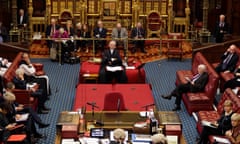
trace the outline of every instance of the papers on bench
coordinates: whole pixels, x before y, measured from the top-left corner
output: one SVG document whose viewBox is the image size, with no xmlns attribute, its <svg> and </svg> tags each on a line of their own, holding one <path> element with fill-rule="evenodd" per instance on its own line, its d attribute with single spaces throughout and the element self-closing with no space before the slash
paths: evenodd
<svg viewBox="0 0 240 144">
<path fill-rule="evenodd" d="M 132 141 L 135 142 L 151 142 L 151 135 L 141 134 L 132 134 Z"/>
<path fill-rule="evenodd" d="M 26 121 L 28 119 L 29 115 L 29 113 L 25 113 L 27 114 L 21 114 L 20 118 L 15 120 L 17 121 L 16 122 Z"/>
<path fill-rule="evenodd" d="M 38 83 L 27 83 L 26 86 L 27 90 L 31 90 L 30 89 L 35 87 L 37 84 Z"/>
<path fill-rule="evenodd" d="M 209 126 L 207 127 L 217 128 L 217 126 L 208 121 L 202 120 L 201 122 L 203 126 Z"/>
<path fill-rule="evenodd" d="M 62 139 L 62 143 L 60 144 L 80 144 L 80 142 L 76 141 L 73 140 L 75 139 Z"/>
<path fill-rule="evenodd" d="M 167 135 L 166 137 L 168 142 L 168 144 L 178 144 L 178 136 L 171 135 Z"/>
<path fill-rule="evenodd" d="M 214 136 L 213 138 L 214 138 L 216 142 L 224 144 L 231 144 L 231 142 L 226 138 Z"/>
<path fill-rule="evenodd" d="M 113 66 L 115 67 L 110 66 L 106 66 L 106 70 L 111 72 L 122 71 L 123 70 L 122 66 Z"/>
</svg>

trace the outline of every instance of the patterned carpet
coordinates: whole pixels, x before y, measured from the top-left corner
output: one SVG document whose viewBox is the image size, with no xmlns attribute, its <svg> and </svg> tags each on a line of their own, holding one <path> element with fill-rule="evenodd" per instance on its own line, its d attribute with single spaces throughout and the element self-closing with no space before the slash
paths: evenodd
<svg viewBox="0 0 240 144">
<path fill-rule="evenodd" d="M 145 50 L 147 51 L 146 55 L 145 53 L 141 53 L 139 49 L 136 53 L 131 53 L 131 49 L 132 45 L 129 45 L 129 49 L 127 53 L 128 57 L 129 58 L 133 58 L 145 63 L 157 60 L 164 58 L 166 58 L 167 50 L 166 44 L 162 44 L 161 48 L 160 46 L 160 42 L 158 41 L 151 41 L 149 40 L 145 42 Z M 30 56 L 33 58 L 48 58 L 49 56 L 49 50 L 43 41 L 42 43 L 38 41 L 37 42 L 33 42 L 31 46 L 29 47 L 30 51 Z M 96 53 L 96 55 L 93 55 L 93 49 L 91 46 L 89 49 L 89 52 L 87 53 L 83 51 L 79 52 L 76 52 L 77 55 L 80 56 L 82 61 L 84 61 L 88 60 L 93 57 L 100 57 L 101 52 Z M 191 58 L 192 50 L 191 42 L 183 41 L 182 48 L 183 46 L 183 58 Z M 119 48 L 120 54 L 123 58 L 124 54 L 124 50 Z"/>
<path fill-rule="evenodd" d="M 47 103 L 47 106 L 52 108 L 51 112 L 46 115 L 41 115 L 41 118 L 52 124 L 48 128 L 39 130 L 43 133 L 47 135 L 47 138 L 40 141 L 39 140 L 39 144 L 53 144 L 55 139 L 56 127 L 55 125 L 58 117 L 59 112 L 66 110 L 71 110 L 73 103 L 75 95 L 75 87 L 77 83 L 80 65 L 78 64 L 71 65 L 67 64 L 60 66 L 56 62 L 52 62 L 48 59 L 33 59 L 32 62 L 40 62 L 44 64 L 44 68 L 47 73 L 49 77 L 51 82 L 51 86 L 53 93 L 50 99 Z M 163 94 L 168 94 L 175 86 L 174 81 L 175 83 L 175 74 L 176 70 L 183 69 L 190 69 L 191 65 L 191 61 L 192 60 L 188 59 L 181 62 L 173 60 L 160 60 L 148 63 L 144 67 L 146 71 L 147 78 L 147 82 L 151 84 L 152 86 L 154 98 L 156 102 L 158 110 L 171 110 L 174 105 L 174 98 L 170 101 L 162 99 L 160 96 Z M 185 108 L 182 103 L 182 110 L 178 112 L 183 124 L 183 134 L 189 144 L 193 144 L 197 135 L 198 135 L 196 129 L 196 124 L 193 118 L 188 115 Z"/>
</svg>

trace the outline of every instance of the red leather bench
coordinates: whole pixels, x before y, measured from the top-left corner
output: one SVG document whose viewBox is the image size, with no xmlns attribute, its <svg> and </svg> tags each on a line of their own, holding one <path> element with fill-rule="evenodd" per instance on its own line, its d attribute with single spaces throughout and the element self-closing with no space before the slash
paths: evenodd
<svg viewBox="0 0 240 144">
<path fill-rule="evenodd" d="M 191 93 L 183 94 L 182 98 L 187 110 L 190 115 L 194 112 L 202 110 L 212 110 L 213 108 L 212 106 L 217 89 L 219 80 L 219 76 L 218 75 L 212 67 L 207 61 L 204 57 L 200 52 L 198 52 L 193 59 L 192 64 L 192 69 L 190 70 L 180 70 L 176 72 L 176 85 L 186 83 L 188 82 L 185 79 L 186 76 L 191 78 L 194 76 L 193 75 L 197 74 L 197 69 L 199 64 L 205 64 L 207 67 L 208 72 L 209 76 L 209 80 L 206 86 L 205 85 L 205 89 L 203 92 Z"/>
<path fill-rule="evenodd" d="M 222 93 L 223 91 L 223 90 L 225 82 L 233 78 L 234 78 L 234 73 L 226 73 L 222 72 L 218 75 L 220 75 L 220 89 Z M 237 48 L 236 51 L 237 55 L 238 53 L 239 59 L 236 65 L 236 69 L 239 65 L 240 67 L 240 49 Z M 213 63 L 212 65 L 214 68 L 218 66 L 217 65 L 220 63 Z"/>
<path fill-rule="evenodd" d="M 37 107 L 37 99 L 35 99 L 32 101 L 30 100 L 31 94 L 30 96 L 30 91 L 28 90 L 15 89 L 14 91 L 15 97 L 16 95 L 16 100 L 17 102 L 25 105 L 30 106 L 34 109 L 38 108 Z M 5 86 L 8 82 L 12 82 L 13 79 L 16 74 L 15 73 L 19 66 L 19 64 L 22 58 L 22 52 L 20 52 L 15 58 L 12 63 L 11 65 L 5 73 L 3 77 L 4 82 Z M 33 65 L 36 69 L 36 75 L 37 73 L 39 75 L 44 74 L 43 67 L 43 65 L 39 63 L 34 64 Z"/>
<path fill-rule="evenodd" d="M 130 66 L 134 66 L 136 68 L 134 69 L 126 69 L 126 74 L 128 79 L 128 83 L 145 83 L 145 71 L 142 66 L 142 63 L 138 61 L 134 61 L 134 60 L 127 64 Z M 91 62 L 85 61 L 87 62 L 82 62 L 81 64 L 79 76 L 79 83 L 85 83 L 85 75 L 88 74 L 86 75 L 90 74 L 97 79 L 98 78 L 98 74 L 100 66 L 100 64 L 98 63 Z"/>
<path fill-rule="evenodd" d="M 219 119 L 221 114 L 222 114 L 224 105 L 224 102 L 227 100 L 231 100 L 233 104 L 233 111 L 238 112 L 240 112 L 240 99 L 234 94 L 232 90 L 228 88 L 227 90 L 226 88 L 226 90 L 221 97 L 221 98 L 217 106 L 217 111 L 201 111 L 197 112 L 198 121 L 197 124 L 197 129 L 200 134 L 202 130 L 202 126 L 201 122 L 202 120 L 211 121 L 213 122 Z"/>
</svg>

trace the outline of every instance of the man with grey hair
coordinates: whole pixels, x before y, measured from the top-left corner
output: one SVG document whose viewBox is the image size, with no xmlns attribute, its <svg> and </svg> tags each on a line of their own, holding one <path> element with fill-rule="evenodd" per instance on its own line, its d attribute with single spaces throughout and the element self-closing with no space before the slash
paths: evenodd
<svg viewBox="0 0 240 144">
<path fill-rule="evenodd" d="M 187 77 L 185 77 L 187 83 L 178 85 L 171 93 L 171 94 L 166 96 L 162 95 L 163 98 L 166 99 L 172 99 L 170 98 L 174 96 L 176 97 L 175 104 L 176 105 L 173 111 L 180 110 L 181 108 L 180 106 L 181 102 L 181 98 L 183 93 L 192 92 L 192 93 L 197 92 L 204 91 L 204 89 L 208 81 L 208 75 L 206 65 L 202 64 L 198 65 L 198 73 L 191 78 Z"/>
<path fill-rule="evenodd" d="M 127 81 L 127 79 L 124 67 L 123 66 L 122 60 L 119 53 L 116 49 L 116 41 L 113 41 L 113 40 L 109 42 L 109 49 L 105 50 L 102 55 L 101 68 L 100 66 L 99 77 L 99 82 L 102 83 L 112 83 L 113 78 L 114 79 L 119 83 L 126 83 Z M 107 69 L 108 67 L 117 68 L 115 67 L 122 68 L 117 70 L 111 71 Z"/>
<path fill-rule="evenodd" d="M 123 45 L 124 47 L 124 56 L 126 56 L 127 48 L 127 41 L 128 43 L 127 39 L 128 37 L 128 33 L 126 29 L 127 28 L 122 27 L 121 23 L 117 23 L 115 28 L 113 28 L 112 33 L 112 38 L 117 41 L 117 45 L 120 46 L 118 45 Z"/>
<path fill-rule="evenodd" d="M 216 43 L 220 43 L 223 42 L 224 34 L 230 33 L 229 32 L 229 27 L 225 20 L 225 15 L 221 14 L 219 17 L 219 22 L 216 23 L 215 32 Z"/>
<path fill-rule="evenodd" d="M 167 138 L 162 134 L 153 134 L 155 135 L 151 136 L 152 144 L 168 144 Z"/>
</svg>

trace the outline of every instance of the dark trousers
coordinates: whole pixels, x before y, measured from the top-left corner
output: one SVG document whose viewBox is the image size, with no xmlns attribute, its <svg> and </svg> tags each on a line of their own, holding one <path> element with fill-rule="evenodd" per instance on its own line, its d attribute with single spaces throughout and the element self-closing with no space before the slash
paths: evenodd
<svg viewBox="0 0 240 144">
<path fill-rule="evenodd" d="M 209 135 L 220 135 L 220 136 L 225 134 L 222 132 L 223 131 L 217 128 L 213 128 L 206 126 L 204 126 L 202 132 L 200 136 L 200 140 L 198 144 L 207 144 L 209 139 L 208 140 Z"/>
<path fill-rule="evenodd" d="M 137 50 L 135 49 L 140 48 L 140 49 L 143 53 L 144 49 L 144 45 L 145 41 L 143 40 L 135 40 L 137 41 L 133 41 L 134 45 L 134 49 Z"/>
<path fill-rule="evenodd" d="M 105 70 L 105 68 L 101 68 L 103 69 L 100 69 L 99 76 L 99 82 L 102 83 L 113 83 L 111 82 L 115 79 L 117 83 L 127 83 L 127 78 L 125 70 L 121 71 L 111 72 Z"/>
<path fill-rule="evenodd" d="M 106 41 L 104 40 L 96 40 L 95 43 L 95 52 L 99 50 L 102 51 L 104 50 L 106 43 Z"/>
<path fill-rule="evenodd" d="M 192 88 L 192 84 L 191 83 L 187 83 L 185 84 L 181 84 L 176 87 L 171 94 L 171 96 L 175 96 L 176 97 L 175 104 L 178 106 L 180 106 L 181 102 L 182 94 L 185 93 L 190 92 Z"/>
<path fill-rule="evenodd" d="M 227 81 L 224 85 L 224 90 L 228 88 L 234 89 L 235 88 L 240 86 L 240 81 L 237 80 L 240 79 L 239 77 L 236 77 L 232 79 Z"/>
<path fill-rule="evenodd" d="M 32 95 L 33 97 L 38 98 L 38 109 L 40 109 L 44 108 L 44 103 L 45 103 L 47 99 L 47 95 L 45 95 L 43 94 L 43 90 L 42 89 L 38 89 L 37 91 L 31 93 L 31 97 Z"/>
<path fill-rule="evenodd" d="M 41 119 L 38 115 L 32 108 L 28 107 L 26 108 L 23 109 L 23 110 L 16 112 L 19 114 L 29 113 L 29 114 L 34 122 L 38 124 L 42 124 L 42 120 Z"/>
<path fill-rule="evenodd" d="M 215 70 L 219 75 L 219 73 L 224 71 L 228 69 L 225 68 L 224 70 L 222 64 L 219 64 L 215 69 Z"/>
</svg>

